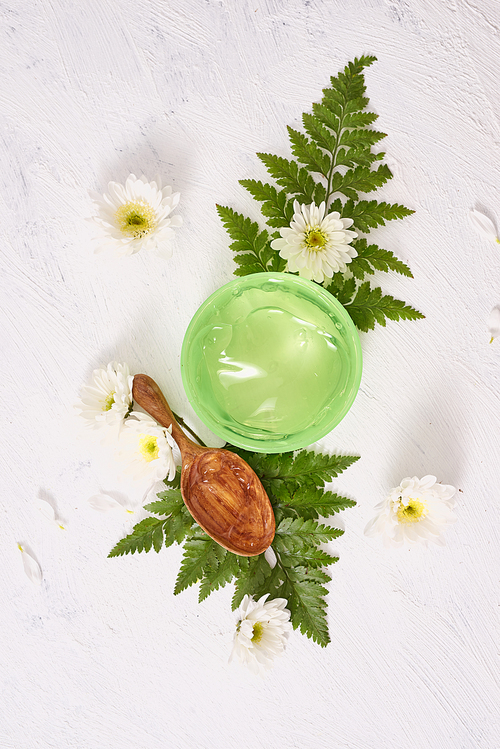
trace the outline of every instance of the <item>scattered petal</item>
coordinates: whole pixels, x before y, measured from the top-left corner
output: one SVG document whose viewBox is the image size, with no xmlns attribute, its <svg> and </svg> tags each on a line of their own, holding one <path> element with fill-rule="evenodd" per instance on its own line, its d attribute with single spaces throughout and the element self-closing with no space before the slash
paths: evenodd
<svg viewBox="0 0 500 749">
<path fill-rule="evenodd" d="M 43 576 L 41 568 L 37 561 L 33 557 L 22 545 L 18 543 L 18 547 L 22 554 L 24 569 L 27 576 L 33 583 L 38 585 L 42 583 Z"/>
<path fill-rule="evenodd" d="M 473 210 L 468 214 L 472 223 L 486 238 L 495 243 L 500 243 L 500 241 L 494 224 L 487 216 L 477 210 Z"/>
<path fill-rule="evenodd" d="M 489 316 L 488 323 L 488 328 L 490 336 L 490 343 L 492 343 L 494 339 L 500 336 L 500 306 L 495 306 L 491 311 Z"/>
<path fill-rule="evenodd" d="M 107 512 L 111 510 L 120 509 L 129 514 L 133 514 L 133 511 L 128 509 L 114 498 L 106 494 L 96 494 L 89 498 L 88 502 L 93 509 L 102 512 Z"/>
<path fill-rule="evenodd" d="M 62 523 L 57 517 L 54 509 L 50 503 L 42 499 L 38 499 L 38 508 L 47 519 L 52 522 L 56 525 L 61 529 L 65 530 L 65 527 Z"/>
<path fill-rule="evenodd" d="M 264 556 L 266 560 L 272 569 L 276 566 L 277 560 L 276 555 L 272 547 L 273 546 L 269 546 L 264 553 Z"/>
<path fill-rule="evenodd" d="M 401 546 L 406 542 L 410 543 L 431 541 L 442 546 L 441 531 L 446 525 L 455 522 L 456 518 L 452 511 L 455 503 L 453 497 L 456 491 L 453 486 L 437 483 L 436 477 L 429 475 L 420 479 L 416 477 L 403 479 L 400 485 L 392 490 L 387 499 L 376 506 L 380 511 L 365 527 L 365 535 L 370 536 L 381 535 L 386 546 Z"/>
</svg>

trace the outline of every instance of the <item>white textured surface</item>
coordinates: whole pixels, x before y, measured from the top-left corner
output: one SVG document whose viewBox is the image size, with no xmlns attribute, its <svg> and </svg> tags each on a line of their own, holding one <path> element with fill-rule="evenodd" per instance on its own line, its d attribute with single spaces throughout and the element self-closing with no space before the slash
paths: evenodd
<svg viewBox="0 0 500 749">
<path fill-rule="evenodd" d="M 500 745 L 498 669 L 499 340 L 489 346 L 486 322 L 491 308 L 500 302 L 500 253 L 473 230 L 466 213 L 475 206 L 499 222 L 500 25 L 497 0 L 184 0 L 16 1 L 0 6 L 2 266 L 3 436 L 0 571 L 2 607 L 0 735 L 1 749 L 131 749 L 247 747 L 277 749 L 495 749 Z M 285 124 L 297 125 L 330 78 L 355 55 L 376 54 L 380 61 L 367 70 L 368 91 L 395 177 L 379 195 L 417 210 L 414 216 L 373 232 L 371 236 L 410 264 L 416 280 L 383 275 L 382 287 L 425 312 L 426 321 L 395 324 L 362 336 L 365 362 L 361 392 L 346 419 L 322 444 L 327 449 L 359 453 L 363 458 L 335 484 L 359 503 L 340 517 L 347 532 L 334 546 L 341 559 L 334 569 L 329 600 L 330 647 L 324 650 L 295 633 L 286 654 L 263 682 L 227 662 L 233 630 L 229 588 L 197 605 L 195 589 L 172 597 L 180 550 L 109 560 L 105 555 L 130 526 L 117 514 L 92 511 L 86 499 L 100 491 L 118 489 L 138 501 L 137 489 L 119 481 L 73 433 L 70 407 L 93 368 L 116 358 L 157 378 L 175 409 L 192 419 L 180 381 L 179 354 L 186 323 L 206 296 L 233 276 L 228 240 L 215 212 L 216 201 L 258 217 L 258 210 L 236 180 L 265 174 L 254 153 L 260 150 L 288 155 Z M 140 255 L 117 262 L 92 255 L 88 189 L 104 190 L 109 179 L 123 181 L 130 171 L 153 176 L 158 170 L 182 195 L 180 209 L 185 221 L 170 262 Z M 447 547 L 390 552 L 362 534 L 374 504 L 404 476 L 429 473 L 458 487 L 458 523 L 447 532 Z M 16 541 L 24 542 L 41 564 L 45 582 L 37 588 L 25 577 Z M 68 529 L 60 532 L 35 507 L 37 497 L 53 500 Z"/>
</svg>

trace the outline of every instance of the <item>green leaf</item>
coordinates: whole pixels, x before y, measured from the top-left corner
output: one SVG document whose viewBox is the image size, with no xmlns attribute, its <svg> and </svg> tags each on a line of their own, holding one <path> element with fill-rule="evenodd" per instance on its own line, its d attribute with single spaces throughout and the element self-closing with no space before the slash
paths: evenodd
<svg viewBox="0 0 500 749">
<path fill-rule="evenodd" d="M 370 112 L 355 112 L 345 116 L 343 120 L 343 126 L 346 128 L 356 128 L 367 127 L 372 124 L 378 119 L 378 115 L 374 113 Z"/>
<path fill-rule="evenodd" d="M 181 469 L 177 467 L 176 473 L 173 479 L 169 481 L 166 477 L 163 481 L 163 483 L 165 483 L 167 487 L 172 488 L 176 488 L 174 489 L 180 488 L 181 478 Z"/>
<path fill-rule="evenodd" d="M 302 487 L 322 487 L 336 477 L 359 459 L 359 456 L 330 455 L 304 450 L 295 453 L 291 452 L 279 454 L 254 453 L 226 444 L 226 448 L 240 455 L 252 468 L 260 479 L 272 502 L 287 505 L 290 501 L 291 496 Z"/>
<path fill-rule="evenodd" d="M 229 247 L 236 253 L 249 254 L 254 257 L 254 264 L 245 259 L 240 267 L 235 271 L 235 275 L 247 275 L 251 273 L 273 270 L 273 261 L 277 253 L 270 247 L 269 234 L 265 229 L 260 233 L 258 224 L 231 209 L 231 208 L 218 205 L 217 210 L 224 225 L 233 241 Z"/>
<path fill-rule="evenodd" d="M 149 517 L 134 526 L 132 533 L 119 541 L 109 553 L 107 557 L 114 557 L 137 552 L 149 551 L 153 547 L 158 553 L 163 543 L 163 527 L 166 520 Z"/>
<path fill-rule="evenodd" d="M 321 148 L 331 153 L 335 151 L 337 144 L 335 136 L 330 131 L 322 122 L 318 117 L 307 113 L 304 113 L 302 117 L 304 128 L 313 141 Z M 336 131 L 336 126 L 332 128 Z"/>
<path fill-rule="evenodd" d="M 313 179 L 305 168 L 299 168 L 297 162 L 288 160 L 271 154 L 259 153 L 257 155 L 265 165 L 271 175 L 277 182 L 281 186 L 292 196 L 296 196 L 299 202 L 312 202 L 315 187 L 315 183 Z"/>
<path fill-rule="evenodd" d="M 314 569 L 299 566 L 286 570 L 287 577 L 286 581 L 279 590 L 279 595 L 288 600 L 288 607 L 291 612 L 291 621 L 294 629 L 298 629 L 324 648 L 330 641 L 326 617 L 326 603 L 324 599 L 328 592 L 322 583 L 330 580 L 329 576 Z"/>
<path fill-rule="evenodd" d="M 359 148 L 368 145 L 372 146 L 387 136 L 386 134 L 378 131 L 367 129 L 355 130 L 344 130 L 340 138 L 339 145 L 342 146 L 346 146 L 352 148 Z"/>
<path fill-rule="evenodd" d="M 181 543 L 185 538 L 191 534 L 195 522 L 184 503 L 180 489 L 169 489 L 158 494 L 159 500 L 145 505 L 146 510 L 155 514 L 167 516 L 163 525 L 164 541 L 165 548 L 175 543 Z"/>
<path fill-rule="evenodd" d="M 219 558 L 204 567 L 204 576 L 201 581 L 199 593 L 199 602 L 203 601 L 213 591 L 223 587 L 239 574 L 238 556 L 220 547 Z"/>
<path fill-rule="evenodd" d="M 358 166 L 354 169 L 349 170 L 343 174 L 337 172 L 332 183 L 331 192 L 340 192 L 350 198 L 358 200 L 358 192 L 368 193 L 374 190 L 381 186 L 393 176 L 386 165 L 382 165 L 377 169 L 372 171 L 369 167 L 363 166 Z"/>
<path fill-rule="evenodd" d="M 359 201 L 356 205 L 353 200 L 348 200 L 344 207 L 342 214 L 343 218 L 352 218 L 356 228 L 366 233 L 371 229 L 380 225 L 385 225 L 386 220 L 391 220 L 403 218 L 415 212 L 399 204 L 389 204 L 385 202 L 369 201 Z"/>
<path fill-rule="evenodd" d="M 348 507 L 354 507 L 357 503 L 350 499 L 329 491 L 324 491 L 319 487 L 306 485 L 299 487 L 296 491 L 289 493 L 288 498 L 285 498 L 285 508 L 291 508 L 297 512 L 298 516 L 305 519 L 323 517 L 328 517 Z"/>
<path fill-rule="evenodd" d="M 402 275 L 413 278 L 410 268 L 400 260 L 390 251 L 379 248 L 377 245 L 373 244 L 368 245 L 367 240 L 363 238 L 352 242 L 352 246 L 356 249 L 358 255 L 353 259 L 349 265 L 349 270 L 357 279 L 362 280 L 366 274 L 373 275 L 376 270 L 386 272 L 393 270 Z"/>
<path fill-rule="evenodd" d="M 272 546 L 278 553 L 285 552 L 291 552 L 296 553 L 308 548 L 314 547 L 321 543 L 325 543 L 339 537 L 344 531 L 317 523 L 314 519 L 293 518 L 287 517 L 282 520 L 278 526 Z"/>
<path fill-rule="evenodd" d="M 336 477 L 359 459 L 359 456 L 339 455 L 331 455 L 319 453 L 312 451 L 302 450 L 296 454 L 291 464 L 286 470 L 285 475 L 278 475 L 272 478 L 281 479 L 293 479 L 296 483 L 312 484 L 316 486 L 321 486 Z M 286 462 L 284 465 L 286 469 Z"/>
<path fill-rule="evenodd" d="M 342 108 L 340 104 L 337 106 L 338 115 L 333 112 L 330 107 L 327 106 L 323 103 L 313 103 L 312 107 L 313 107 L 314 116 L 321 126 L 325 125 L 336 134 L 340 128 L 340 118 L 342 114 Z M 335 137 L 334 147 L 330 150 L 333 152 L 336 147 L 336 139 Z"/>
<path fill-rule="evenodd" d="M 216 565 L 218 557 L 218 550 L 222 548 L 212 539 L 201 531 L 196 534 L 184 544 L 184 554 L 179 572 L 177 578 L 174 591 L 175 595 L 203 578 L 205 567 Z"/>
<path fill-rule="evenodd" d="M 314 143 L 310 141 L 301 133 L 288 126 L 288 131 L 292 146 L 292 152 L 299 162 L 308 166 L 311 171 L 317 172 L 325 177 L 326 179 L 331 168 L 331 161 L 330 157 L 318 148 Z"/>
<path fill-rule="evenodd" d="M 301 549 L 299 553 L 295 553 L 287 550 L 280 553 L 280 561 L 282 566 L 286 568 L 301 566 L 308 568 L 320 568 L 338 562 L 339 558 L 333 556 L 319 548 L 312 546 Z"/>
<path fill-rule="evenodd" d="M 268 579 L 272 572 L 271 568 L 265 558 L 263 553 L 259 556 L 247 558 L 241 557 L 238 561 L 240 570 L 235 585 L 235 590 L 232 601 L 232 609 L 235 610 L 241 603 L 245 595 L 252 595 L 256 598 L 264 594 L 260 592 L 264 587 L 268 587 Z M 266 589 L 265 592 L 270 592 Z"/>
<path fill-rule="evenodd" d="M 279 228 L 284 227 L 289 225 L 293 216 L 293 200 L 288 200 L 286 191 L 283 190 L 279 191 L 272 185 L 253 180 L 239 180 L 240 184 L 247 189 L 254 198 L 262 203 L 261 210 L 263 215 L 267 218 L 267 222 L 269 226 Z"/>
<path fill-rule="evenodd" d="M 357 327 L 364 332 L 374 328 L 376 322 L 385 327 L 387 319 L 396 321 L 401 319 L 410 320 L 423 319 L 424 315 L 402 301 L 388 295 L 383 296 L 380 288 L 371 288 L 369 282 L 364 282 L 359 287 L 354 297 L 350 303 L 344 305 Z"/>
<path fill-rule="evenodd" d="M 184 504 L 180 489 L 168 489 L 165 491 L 157 494 L 159 501 L 154 501 L 144 506 L 144 509 L 154 514 L 161 516 L 170 516 L 173 512 L 177 512 Z"/>
<path fill-rule="evenodd" d="M 332 295 L 336 297 L 340 303 L 345 307 L 354 295 L 356 287 L 356 279 L 353 277 L 345 279 L 341 273 L 336 273 L 333 277 L 330 283 L 326 288 Z"/>
</svg>

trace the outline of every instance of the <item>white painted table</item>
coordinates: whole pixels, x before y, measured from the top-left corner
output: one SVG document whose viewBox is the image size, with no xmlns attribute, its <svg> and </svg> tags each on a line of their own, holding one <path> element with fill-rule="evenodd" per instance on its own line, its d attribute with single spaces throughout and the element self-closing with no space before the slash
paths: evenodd
<svg viewBox="0 0 500 749">
<path fill-rule="evenodd" d="M 500 341 L 488 346 L 486 323 L 490 308 L 500 302 L 500 250 L 477 235 L 466 215 L 475 206 L 499 222 L 500 22 L 496 0 L 262 0 L 186 0 L 179 2 L 108 0 L 14 2 L 0 8 L 2 252 L 3 451 L 0 568 L 2 599 L 0 746 L 4 749 L 207 749 L 243 746 L 253 749 L 496 749 L 500 744 L 498 716 L 498 534 Z M 340 517 L 347 533 L 331 547 L 339 555 L 328 597 L 332 642 L 325 651 L 294 632 L 286 654 L 263 681 L 228 661 L 234 625 L 230 586 L 198 605 L 194 587 L 174 598 L 172 591 L 181 555 L 180 548 L 108 561 L 107 552 L 132 525 L 118 514 L 100 515 L 86 500 L 100 490 L 120 491 L 137 504 L 141 488 L 126 483 L 76 435 L 71 407 L 92 370 L 115 358 L 158 379 L 174 408 L 199 428 L 182 390 L 178 361 L 182 339 L 191 315 L 208 294 L 233 277 L 228 238 L 214 210 L 217 201 L 258 218 L 258 210 L 237 179 L 265 177 L 255 151 L 289 154 L 285 126 L 295 124 L 348 59 L 374 53 L 380 60 L 365 73 L 394 178 L 378 195 L 415 209 L 416 215 L 373 232 L 372 237 L 411 265 L 416 280 L 381 276 L 382 288 L 425 312 L 424 322 L 393 323 L 361 337 L 364 353 L 363 385 L 351 412 L 320 447 L 363 456 L 334 485 L 359 503 Z M 182 194 L 179 211 L 185 219 L 171 260 L 139 255 L 120 261 L 93 255 L 88 189 L 104 191 L 109 180 L 123 181 L 129 173 L 160 174 Z M 389 551 L 362 533 L 375 505 L 403 476 L 429 473 L 458 487 L 458 523 L 447 532 L 447 547 Z M 43 567 L 44 583 L 36 588 L 23 573 L 17 541 L 31 549 Z M 64 533 L 48 523 L 35 506 L 39 497 L 52 500 L 68 527 Z"/>
</svg>

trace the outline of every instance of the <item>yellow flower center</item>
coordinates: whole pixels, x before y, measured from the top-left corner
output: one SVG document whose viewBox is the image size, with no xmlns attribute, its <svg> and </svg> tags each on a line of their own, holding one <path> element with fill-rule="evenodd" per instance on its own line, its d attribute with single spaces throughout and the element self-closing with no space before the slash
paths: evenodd
<svg viewBox="0 0 500 749">
<path fill-rule="evenodd" d="M 134 238 L 141 238 L 155 229 L 157 224 L 155 212 L 151 206 L 143 202 L 130 202 L 121 206 L 116 212 L 115 217 L 120 230 L 125 236 Z"/>
<path fill-rule="evenodd" d="M 111 410 L 112 406 L 115 402 L 114 395 L 115 397 L 115 392 L 111 392 L 105 400 L 103 406 L 102 411 L 107 411 Z"/>
<path fill-rule="evenodd" d="M 264 631 L 264 628 L 262 623 L 260 622 L 256 622 L 253 626 L 253 630 L 252 642 L 256 644 L 259 644 L 262 639 Z"/>
<path fill-rule="evenodd" d="M 145 434 L 141 434 L 139 440 L 139 450 L 145 461 L 150 462 L 158 458 L 159 456 L 159 449 L 157 439 L 155 436 Z"/>
<path fill-rule="evenodd" d="M 305 242 L 309 250 L 315 251 L 316 252 L 321 251 L 327 242 L 327 238 L 325 234 L 318 228 L 312 228 L 306 233 L 305 238 Z"/>
<path fill-rule="evenodd" d="M 398 521 L 403 524 L 409 524 L 418 522 L 428 514 L 428 510 L 426 502 L 422 502 L 416 499 L 410 498 L 408 504 L 404 505 L 400 499 L 400 505 L 397 514 Z"/>
</svg>

